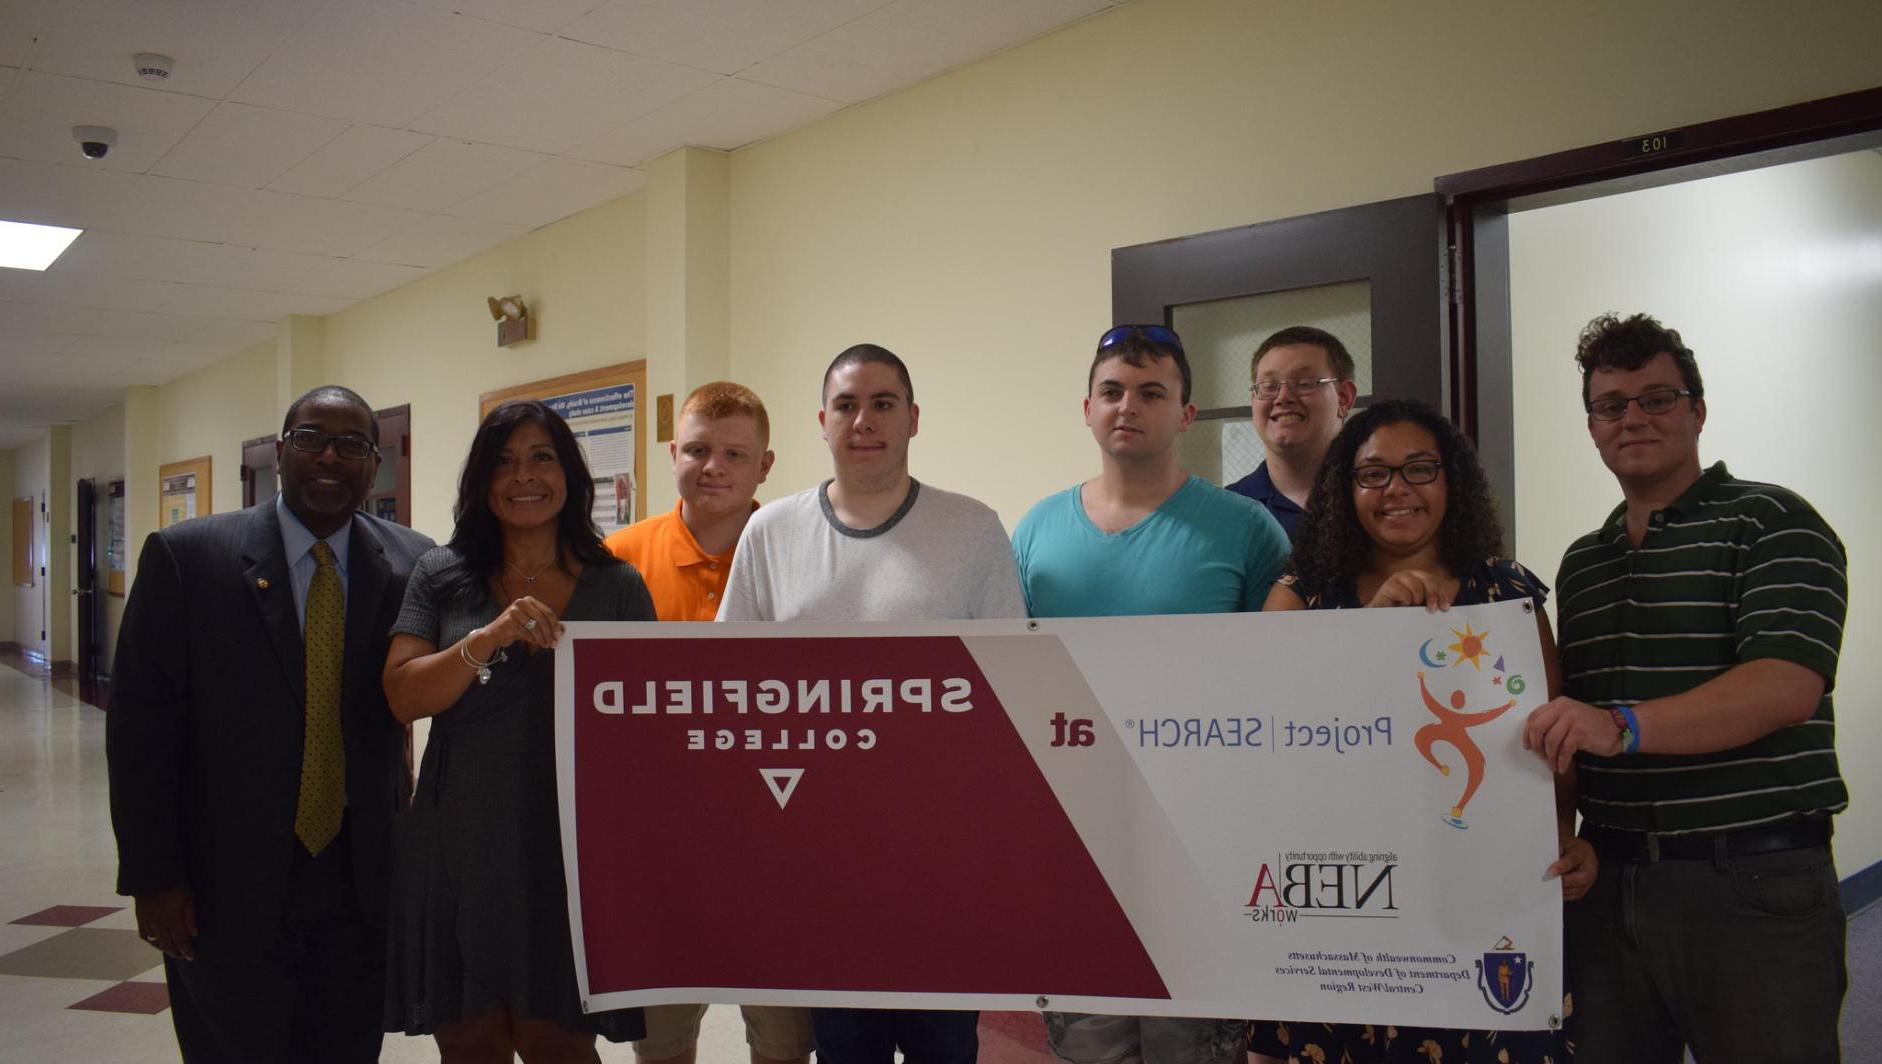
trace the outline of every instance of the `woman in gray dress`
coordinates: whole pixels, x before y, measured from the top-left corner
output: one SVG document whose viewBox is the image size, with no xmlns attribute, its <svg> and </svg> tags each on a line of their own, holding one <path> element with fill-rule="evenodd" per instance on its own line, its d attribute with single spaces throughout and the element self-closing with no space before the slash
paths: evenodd
<svg viewBox="0 0 1882 1064">
<path fill-rule="evenodd" d="M 383 676 L 389 704 L 401 722 L 433 719 L 413 802 L 396 823 L 393 897 L 388 926 L 387 1030 L 435 1035 L 444 1062 L 507 1060 L 516 1052 L 526 1061 L 597 1061 L 595 1034 L 619 1042 L 643 1036 L 640 1009 L 588 1014 L 581 1012 L 572 953 L 558 821 L 552 729 L 553 651 L 565 620 L 654 620 L 653 603 L 638 573 L 606 552 L 592 520 L 593 484 L 579 445 L 560 415 L 537 401 L 506 403 L 484 418 L 461 475 L 452 540 L 422 557 L 413 571 Z"/>
</svg>

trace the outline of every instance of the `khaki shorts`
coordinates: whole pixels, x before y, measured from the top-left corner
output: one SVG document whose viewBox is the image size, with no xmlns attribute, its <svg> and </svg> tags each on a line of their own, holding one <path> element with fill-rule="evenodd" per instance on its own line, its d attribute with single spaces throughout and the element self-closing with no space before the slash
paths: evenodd
<svg viewBox="0 0 1882 1064">
<path fill-rule="evenodd" d="M 804 1008 L 748 1005 L 740 1007 L 746 1030 L 748 1045 L 761 1056 L 783 1061 L 807 1056 L 815 1049 L 809 1010 Z M 634 1043 L 636 1056 L 645 1061 L 662 1061 L 676 1057 L 696 1046 L 701 1024 L 707 1005 L 651 1005 L 644 1009 L 647 1037 Z"/>
</svg>

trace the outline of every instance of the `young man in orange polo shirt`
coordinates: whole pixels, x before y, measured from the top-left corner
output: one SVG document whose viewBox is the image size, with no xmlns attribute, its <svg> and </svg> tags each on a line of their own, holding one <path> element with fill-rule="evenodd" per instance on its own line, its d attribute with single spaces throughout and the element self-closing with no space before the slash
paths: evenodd
<svg viewBox="0 0 1882 1064">
<path fill-rule="evenodd" d="M 713 382 L 696 389 L 684 403 L 670 450 L 680 502 L 672 511 L 645 519 L 606 537 L 608 550 L 638 568 L 652 595 L 660 621 L 712 621 L 717 613 L 740 536 L 757 505 L 753 496 L 775 461 L 768 447 L 769 421 L 763 402 L 748 388 L 731 382 Z M 798 1008 L 743 1006 L 752 1064 L 805 1064 L 814 1046 L 808 1010 Z M 644 1064 L 694 1064 L 703 1005 L 667 1005 L 646 1008 L 647 1038 L 635 1043 L 636 1058 Z"/>
<path fill-rule="evenodd" d="M 768 449 L 769 421 L 763 402 L 749 388 L 730 382 L 711 382 L 695 390 L 685 401 L 670 450 L 680 502 L 672 511 L 644 519 L 605 538 L 611 553 L 637 567 L 649 588 L 661 621 L 712 621 L 716 616 L 739 538 L 756 505 L 754 491 L 764 481 L 776 456 Z"/>
</svg>

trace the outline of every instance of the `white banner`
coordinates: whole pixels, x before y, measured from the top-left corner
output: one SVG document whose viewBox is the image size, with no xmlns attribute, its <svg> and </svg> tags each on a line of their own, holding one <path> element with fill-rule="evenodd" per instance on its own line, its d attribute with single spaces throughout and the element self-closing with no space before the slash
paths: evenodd
<svg viewBox="0 0 1882 1064">
<path fill-rule="evenodd" d="M 588 1009 L 691 1001 L 1080 1011 L 1538 1029 L 1560 1022 L 1560 884 L 1542 877 L 1557 853 L 1550 774 L 1520 743 L 1523 719 L 1547 697 L 1533 607 L 1524 600 L 1433 614 L 1413 609 L 955 623 L 827 625 L 570 624 L 557 664 L 557 734 L 563 834 L 578 971 Z"/>
</svg>

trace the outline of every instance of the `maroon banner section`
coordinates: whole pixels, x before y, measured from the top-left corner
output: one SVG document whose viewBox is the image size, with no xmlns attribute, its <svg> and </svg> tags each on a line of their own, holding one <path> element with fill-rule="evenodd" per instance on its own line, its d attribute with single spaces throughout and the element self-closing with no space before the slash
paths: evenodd
<svg viewBox="0 0 1882 1064">
<path fill-rule="evenodd" d="M 995 694 L 959 638 L 900 637 L 876 639 L 617 639 L 574 642 L 574 777 L 583 940 L 591 994 L 672 986 L 861 991 L 1051 994 L 1169 998 L 1162 978 Z"/>
</svg>

